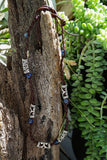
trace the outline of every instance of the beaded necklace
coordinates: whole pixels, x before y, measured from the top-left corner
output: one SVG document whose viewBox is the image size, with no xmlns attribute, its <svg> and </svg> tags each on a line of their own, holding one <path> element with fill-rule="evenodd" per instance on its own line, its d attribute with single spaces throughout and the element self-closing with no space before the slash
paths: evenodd
<svg viewBox="0 0 107 160">
<path fill-rule="evenodd" d="M 26 33 L 25 32 L 24 37 L 26 38 L 25 51 L 24 49 L 25 56 L 26 57 L 22 59 L 22 63 L 23 71 L 26 76 L 26 78 L 28 78 L 31 91 L 31 103 L 30 108 L 29 119 L 28 121 L 30 125 L 30 135 L 31 139 L 37 146 L 37 147 L 41 148 L 45 148 L 50 149 L 50 148 L 52 145 L 56 145 L 60 143 L 65 137 L 67 134 L 67 130 L 69 122 L 68 117 L 68 108 L 69 100 L 67 88 L 67 84 L 65 83 L 63 71 L 63 58 L 64 58 L 66 53 L 65 50 L 64 33 L 65 29 L 64 31 L 65 20 L 60 17 L 55 10 L 48 6 L 45 5 L 41 7 L 36 11 L 36 13 L 35 17 Z M 37 107 L 38 107 L 35 103 L 35 98 L 34 91 L 32 86 L 33 86 L 32 78 L 32 74 L 29 69 L 28 60 L 27 56 L 28 52 L 29 41 L 30 33 L 33 27 L 36 22 L 40 23 L 40 19 L 41 15 L 40 16 L 41 11 L 49 11 L 51 12 L 51 16 L 55 19 L 57 25 L 59 24 L 58 20 L 60 20 L 61 27 L 62 31 L 62 45 L 63 51 L 61 61 L 61 82 L 62 80 L 61 89 L 63 101 L 64 110 L 65 114 L 65 120 L 63 124 L 61 125 L 65 125 L 64 129 L 60 131 L 57 137 L 52 143 L 44 142 L 39 142 L 35 140 L 32 134 L 32 128 L 33 120 L 35 117 L 36 106 Z M 40 33 L 38 33 L 39 35 L 38 37 L 39 45 L 41 45 L 40 36 Z M 57 30 L 58 32 L 58 29 Z"/>
</svg>

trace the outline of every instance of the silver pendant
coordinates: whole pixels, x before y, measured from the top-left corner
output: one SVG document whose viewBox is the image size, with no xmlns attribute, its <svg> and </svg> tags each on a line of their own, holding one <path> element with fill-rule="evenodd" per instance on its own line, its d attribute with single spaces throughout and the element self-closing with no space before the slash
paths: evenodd
<svg viewBox="0 0 107 160">
<path fill-rule="evenodd" d="M 51 147 L 50 143 L 40 142 L 38 142 L 37 147 L 40 148 L 50 149 Z"/>
<path fill-rule="evenodd" d="M 65 130 L 63 130 L 63 131 L 60 136 L 59 138 L 58 136 L 58 140 L 57 138 L 58 142 L 60 142 L 66 137 L 68 132 Z"/>
<path fill-rule="evenodd" d="M 29 72 L 28 59 L 22 59 L 22 63 L 24 74 L 30 73 Z"/>
<path fill-rule="evenodd" d="M 29 116 L 30 118 L 34 118 L 35 117 L 35 113 L 36 105 L 31 104 L 30 107 L 30 111 Z"/>
<path fill-rule="evenodd" d="M 68 97 L 67 85 L 62 85 L 61 87 L 62 95 L 63 99 L 67 99 Z"/>
</svg>

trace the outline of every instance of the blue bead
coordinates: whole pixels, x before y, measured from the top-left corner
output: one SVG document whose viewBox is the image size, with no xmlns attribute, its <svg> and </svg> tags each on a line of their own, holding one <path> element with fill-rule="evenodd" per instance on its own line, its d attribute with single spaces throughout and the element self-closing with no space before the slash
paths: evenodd
<svg viewBox="0 0 107 160">
<path fill-rule="evenodd" d="M 29 80 L 32 76 L 32 74 L 31 73 L 27 73 L 26 76 Z"/>
<path fill-rule="evenodd" d="M 24 37 L 27 38 L 28 37 L 28 33 L 26 33 L 28 32 L 24 33 Z"/>
<path fill-rule="evenodd" d="M 28 120 L 29 124 L 32 124 L 33 123 L 33 119 L 29 118 Z"/>
<path fill-rule="evenodd" d="M 68 99 L 64 99 L 64 103 L 66 104 L 70 101 Z"/>
<path fill-rule="evenodd" d="M 55 140 L 54 144 L 56 145 L 59 144 L 58 140 Z"/>
<path fill-rule="evenodd" d="M 64 55 L 64 50 L 62 50 L 62 55 Z M 65 51 L 65 56 L 67 53 L 67 51 Z"/>
</svg>

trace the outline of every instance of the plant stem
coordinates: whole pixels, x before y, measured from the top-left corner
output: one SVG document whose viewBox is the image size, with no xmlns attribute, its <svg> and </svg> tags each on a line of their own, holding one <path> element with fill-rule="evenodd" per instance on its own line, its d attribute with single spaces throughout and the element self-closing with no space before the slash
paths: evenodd
<svg viewBox="0 0 107 160">
<path fill-rule="evenodd" d="M 92 40 L 88 42 L 85 46 L 82 51 L 79 59 L 78 67 L 78 69 L 81 64 L 81 61 L 86 49 L 87 49 L 87 47 L 94 41 Z"/>
<path fill-rule="evenodd" d="M 75 108 L 77 108 L 77 109 L 81 114 L 82 115 L 83 115 L 88 122 L 92 127 L 95 127 L 89 120 L 85 114 L 77 107 L 76 106 L 71 100 L 70 101 Z"/>
<path fill-rule="evenodd" d="M 102 120 L 103 114 L 103 107 L 106 102 L 107 96 L 107 95 L 106 93 L 104 100 L 103 99 L 100 111 L 101 118 Z"/>
</svg>

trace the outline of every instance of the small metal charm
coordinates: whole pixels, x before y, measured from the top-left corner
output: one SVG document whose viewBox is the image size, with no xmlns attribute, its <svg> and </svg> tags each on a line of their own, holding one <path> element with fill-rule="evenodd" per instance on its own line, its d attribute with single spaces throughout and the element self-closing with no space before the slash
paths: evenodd
<svg viewBox="0 0 107 160">
<path fill-rule="evenodd" d="M 22 63 L 24 74 L 30 73 L 29 72 L 28 59 L 22 59 Z"/>
<path fill-rule="evenodd" d="M 35 113 L 36 105 L 31 104 L 30 109 L 30 115 L 29 113 L 30 118 L 34 118 L 35 117 Z"/>
<path fill-rule="evenodd" d="M 58 139 L 58 142 L 60 142 L 66 137 L 68 132 L 65 130 L 63 130 L 63 131 Z"/>
<path fill-rule="evenodd" d="M 61 87 L 62 95 L 63 99 L 67 99 L 68 97 L 67 85 L 62 85 Z"/>
<path fill-rule="evenodd" d="M 50 143 L 40 142 L 38 142 L 37 147 L 40 148 L 50 149 L 51 147 Z"/>
</svg>

